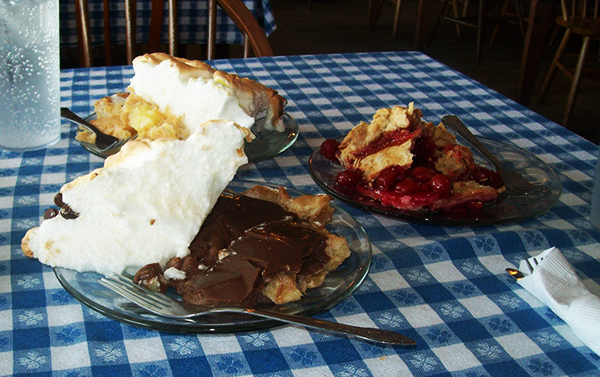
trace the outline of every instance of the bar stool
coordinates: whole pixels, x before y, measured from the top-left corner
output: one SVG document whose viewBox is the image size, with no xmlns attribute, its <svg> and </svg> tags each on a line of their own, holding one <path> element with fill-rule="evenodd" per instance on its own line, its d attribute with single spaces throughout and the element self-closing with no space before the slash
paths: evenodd
<svg viewBox="0 0 600 377">
<path fill-rule="evenodd" d="M 542 88 L 539 101 L 543 101 L 553 80 L 557 68 L 567 76 L 572 82 L 567 101 L 566 108 L 562 123 L 563 126 L 568 127 L 570 122 L 583 76 L 585 66 L 592 40 L 600 38 L 599 0 L 595 0 L 593 6 L 591 0 L 572 1 L 569 5 L 566 0 L 561 0 L 561 9 L 562 15 L 556 19 L 557 25 L 567 28 L 544 82 Z M 582 36 L 582 45 L 576 66 L 574 70 L 568 68 L 561 62 L 571 37 L 574 34 Z"/>
</svg>

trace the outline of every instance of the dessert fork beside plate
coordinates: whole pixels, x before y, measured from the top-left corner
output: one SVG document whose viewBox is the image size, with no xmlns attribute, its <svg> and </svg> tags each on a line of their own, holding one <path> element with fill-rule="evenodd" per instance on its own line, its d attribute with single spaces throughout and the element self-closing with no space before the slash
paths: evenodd
<svg viewBox="0 0 600 377">
<path fill-rule="evenodd" d="M 530 195 L 538 193 L 542 193 L 549 190 L 545 185 L 536 185 L 528 181 L 523 175 L 505 167 L 477 138 L 462 121 L 461 119 L 454 115 L 445 115 L 441 120 L 444 125 L 464 138 L 491 162 L 504 181 L 505 193 L 509 195 Z"/>
<path fill-rule="evenodd" d="M 396 332 L 374 328 L 359 327 L 315 318 L 255 308 L 246 308 L 234 306 L 209 308 L 190 304 L 173 299 L 166 295 L 144 289 L 125 276 L 116 274 L 103 277 L 99 280 L 101 284 L 123 297 L 143 308 L 159 316 L 170 318 L 187 319 L 191 320 L 196 317 L 217 313 L 243 313 L 270 319 L 286 323 L 300 325 L 305 327 L 329 331 L 334 333 L 352 336 L 367 340 L 400 346 L 411 347 L 417 345 L 414 340 Z"/>
</svg>

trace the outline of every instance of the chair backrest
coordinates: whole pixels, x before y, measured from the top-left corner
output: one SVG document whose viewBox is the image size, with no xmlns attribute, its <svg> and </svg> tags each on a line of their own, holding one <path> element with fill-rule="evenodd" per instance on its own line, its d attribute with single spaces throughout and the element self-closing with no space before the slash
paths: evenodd
<svg viewBox="0 0 600 377">
<path fill-rule="evenodd" d="M 575 18 L 584 18 L 597 19 L 599 16 L 599 0 L 561 0 L 561 7 L 562 19 L 565 21 Z"/>
<path fill-rule="evenodd" d="M 569 28 L 574 33 L 584 36 L 590 36 L 595 38 L 600 37 L 600 21 L 599 6 L 600 0 L 561 0 L 561 17 L 557 18 L 557 23 L 562 26 Z"/>
<path fill-rule="evenodd" d="M 231 18 L 238 28 L 244 35 L 244 57 L 249 57 L 252 50 L 257 57 L 268 56 L 273 56 L 273 51 L 263 30 L 247 7 L 243 4 L 241 0 L 209 0 L 209 24 L 208 47 L 208 59 L 215 59 L 215 54 L 217 17 L 216 6 L 217 2 L 230 18 Z"/>
<path fill-rule="evenodd" d="M 244 57 L 250 57 L 253 51 L 255 56 L 272 56 L 273 52 L 264 32 L 252 14 L 241 0 L 208 0 L 208 26 L 207 55 L 208 59 L 214 59 L 216 42 L 217 14 L 216 8 L 218 4 L 232 20 L 244 35 Z M 88 0 L 76 0 L 76 15 L 80 52 L 80 65 L 87 67 L 93 66 L 92 47 L 89 16 Z M 151 14 L 149 35 L 147 45 L 147 52 L 155 52 L 159 50 L 164 14 L 164 0 L 151 0 Z M 137 0 L 125 0 L 126 44 L 126 61 L 130 64 L 136 55 L 136 20 Z M 169 54 L 177 57 L 177 0 L 168 0 L 168 38 Z M 110 31 L 109 0 L 103 0 L 103 13 L 105 65 L 112 65 L 112 48 L 110 38 Z"/>
</svg>

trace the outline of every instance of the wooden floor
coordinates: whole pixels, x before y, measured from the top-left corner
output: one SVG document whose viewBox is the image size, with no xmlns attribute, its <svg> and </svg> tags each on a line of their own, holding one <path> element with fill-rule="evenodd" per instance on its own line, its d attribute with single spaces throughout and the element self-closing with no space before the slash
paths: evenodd
<svg viewBox="0 0 600 377">
<path fill-rule="evenodd" d="M 279 55 L 412 50 L 415 33 L 417 0 L 404 0 L 398 39 L 393 41 L 392 29 L 394 6 L 390 3 L 386 3 L 376 29 L 370 33 L 367 29 L 368 0 L 313 0 L 313 9 L 310 10 L 308 0 L 271 0 L 278 29 L 269 37 L 275 54 Z M 487 28 L 481 64 L 476 64 L 475 48 L 476 44 L 475 31 L 471 29 L 464 29 L 460 40 L 457 36 L 455 25 L 443 22 L 428 48 L 421 49 L 424 53 L 512 99 L 516 98 L 518 77 L 523 45 L 523 38 L 517 25 L 508 24 L 502 28 L 493 47 L 488 44 L 494 27 Z M 600 75 L 589 74 L 583 82 L 570 127 L 574 131 L 597 144 L 600 136 Z M 548 44 L 530 107 L 534 111 L 557 123 L 562 121 L 570 82 L 563 74 L 558 73 L 543 104 L 538 103 L 540 87 L 562 36 L 562 31 L 552 45 Z M 575 40 L 571 48 L 575 54 L 582 45 Z M 588 67 L 592 68 L 600 66 L 597 59 L 588 63 Z M 599 52 L 599 47 L 596 42 L 591 51 Z"/>
</svg>

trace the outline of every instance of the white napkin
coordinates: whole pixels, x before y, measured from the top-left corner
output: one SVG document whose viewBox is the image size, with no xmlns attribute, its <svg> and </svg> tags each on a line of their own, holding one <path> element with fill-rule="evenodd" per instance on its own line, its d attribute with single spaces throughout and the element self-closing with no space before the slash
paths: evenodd
<svg viewBox="0 0 600 377">
<path fill-rule="evenodd" d="M 576 336 L 585 344 L 597 354 L 600 355 L 600 297 L 593 294 L 585 287 L 570 264 L 557 248 L 553 247 L 536 256 L 520 262 L 519 268 L 526 276 L 518 281 L 519 284 L 549 307 L 570 326 Z M 534 267 L 532 272 L 528 266 L 527 260 Z"/>
</svg>

